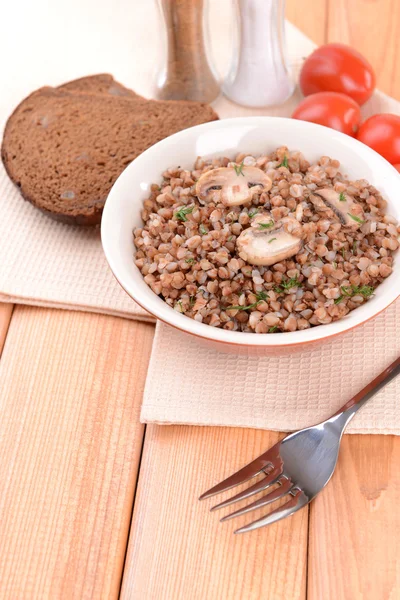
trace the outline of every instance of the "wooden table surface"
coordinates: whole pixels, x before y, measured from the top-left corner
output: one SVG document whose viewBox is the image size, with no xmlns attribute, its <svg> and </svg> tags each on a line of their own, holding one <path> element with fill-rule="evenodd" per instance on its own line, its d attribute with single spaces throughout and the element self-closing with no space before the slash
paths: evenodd
<svg viewBox="0 0 400 600">
<path fill-rule="evenodd" d="M 144 426 L 138 422 L 139 412 L 153 336 L 153 326 L 113 317 L 22 306 L 0 305 L 0 449 L 0 600 L 117 598 L 140 600 L 304 600 L 382 600 L 400 598 L 400 439 L 390 436 L 344 436 L 337 471 L 327 489 L 309 507 L 287 520 L 245 536 L 232 536 L 233 523 L 219 524 L 215 514 L 196 501 L 198 494 L 279 439 L 277 433 L 242 429 L 177 426 Z M 400 78 L 395 78 L 400 65 L 400 3 L 396 0 L 287 0 L 287 17 L 318 43 L 340 41 L 354 45 L 369 58 L 376 69 L 379 88 L 400 99 Z"/>
</svg>

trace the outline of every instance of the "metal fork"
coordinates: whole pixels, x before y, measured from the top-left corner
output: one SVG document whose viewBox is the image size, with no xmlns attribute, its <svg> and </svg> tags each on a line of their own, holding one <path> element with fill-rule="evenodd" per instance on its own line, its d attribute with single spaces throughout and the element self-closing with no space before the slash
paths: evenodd
<svg viewBox="0 0 400 600">
<path fill-rule="evenodd" d="M 336 466 L 341 438 L 346 427 L 357 411 L 383 387 L 399 374 L 400 370 L 400 357 L 330 418 L 317 425 L 292 433 L 247 465 L 200 496 L 200 501 L 226 491 L 261 474 L 262 479 L 238 494 L 212 507 L 211 511 L 223 508 L 259 493 L 276 484 L 275 489 L 255 501 L 223 517 L 220 521 L 225 521 L 267 505 L 285 496 L 288 500 L 281 506 L 264 516 L 238 529 L 233 533 L 244 533 L 273 523 L 293 514 L 313 500 L 329 481 Z"/>
</svg>

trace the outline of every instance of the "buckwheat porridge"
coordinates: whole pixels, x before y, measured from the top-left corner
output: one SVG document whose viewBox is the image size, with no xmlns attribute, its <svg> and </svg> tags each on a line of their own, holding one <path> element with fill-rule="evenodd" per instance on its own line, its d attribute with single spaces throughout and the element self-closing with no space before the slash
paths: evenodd
<svg viewBox="0 0 400 600">
<path fill-rule="evenodd" d="M 349 181 L 339 170 L 339 161 L 324 156 L 311 165 L 299 151 L 291 152 L 284 146 L 269 154 L 256 157 L 245 154 L 237 155 L 234 162 L 227 158 L 208 160 L 197 159 L 191 171 L 176 167 L 164 171 L 162 185 L 152 185 L 150 197 L 145 200 L 142 212 L 143 226 L 134 230 L 135 262 L 149 287 L 174 309 L 199 322 L 233 331 L 268 333 L 300 330 L 338 320 L 367 301 L 374 293 L 375 288 L 392 272 L 393 252 L 397 250 L 400 229 L 393 217 L 385 213 L 386 202 L 378 191 L 365 180 Z"/>
</svg>

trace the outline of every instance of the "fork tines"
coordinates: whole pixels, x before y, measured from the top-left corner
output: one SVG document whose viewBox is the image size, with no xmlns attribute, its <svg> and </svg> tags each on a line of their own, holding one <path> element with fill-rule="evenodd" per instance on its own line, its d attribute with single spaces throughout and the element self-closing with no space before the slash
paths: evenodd
<svg viewBox="0 0 400 600">
<path fill-rule="evenodd" d="M 278 442 L 275 446 L 223 481 L 201 495 L 199 499 L 202 500 L 223 492 L 242 484 L 261 474 L 266 475 L 250 487 L 212 507 L 211 511 L 217 510 L 243 500 L 261 492 L 276 484 L 279 486 L 257 500 L 225 516 L 220 520 L 223 522 L 269 504 L 286 496 L 290 497 L 287 502 L 265 516 L 238 529 L 233 533 L 241 533 L 262 527 L 282 519 L 296 511 L 308 503 L 308 499 L 304 492 L 298 488 L 284 472 L 284 468 L 279 449 L 282 442 Z"/>
</svg>

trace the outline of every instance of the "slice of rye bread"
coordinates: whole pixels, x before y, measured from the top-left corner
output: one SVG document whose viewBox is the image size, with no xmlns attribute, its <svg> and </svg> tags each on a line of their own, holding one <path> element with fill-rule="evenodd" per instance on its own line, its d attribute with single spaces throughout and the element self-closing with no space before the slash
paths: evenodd
<svg viewBox="0 0 400 600">
<path fill-rule="evenodd" d="M 127 88 L 118 82 L 109 74 L 97 74 L 70 81 L 57 87 L 57 89 L 73 92 L 90 93 L 96 93 L 117 96 L 128 96 L 137 99 L 144 100 L 144 98 L 133 91 Z"/>
<path fill-rule="evenodd" d="M 6 124 L 1 151 L 3 162 L 10 177 L 20 189 L 23 197 L 51 217 L 67 223 L 83 225 L 95 225 L 100 222 L 102 210 L 109 191 L 118 176 L 129 163 L 143 151 L 158 141 L 182 129 L 218 119 L 218 115 L 206 104 L 182 101 L 168 102 L 132 99 L 124 96 L 110 96 L 102 94 L 86 94 L 51 88 L 42 88 L 29 96 L 16 108 Z"/>
</svg>

